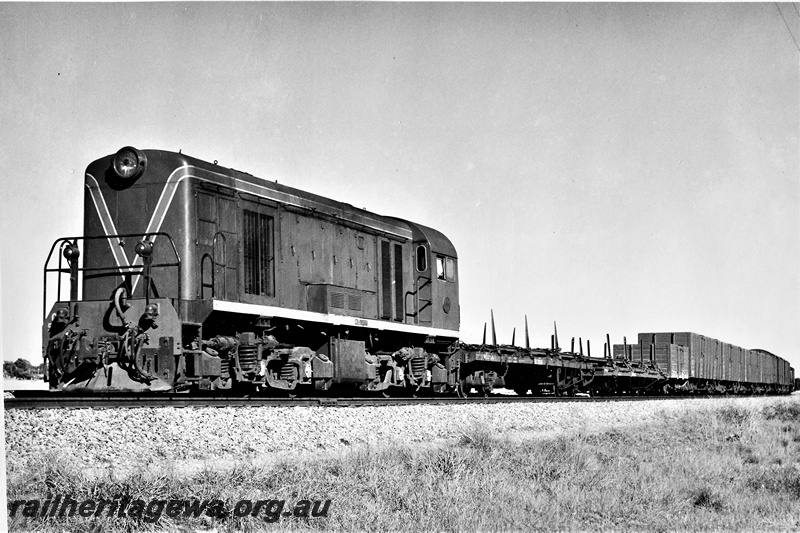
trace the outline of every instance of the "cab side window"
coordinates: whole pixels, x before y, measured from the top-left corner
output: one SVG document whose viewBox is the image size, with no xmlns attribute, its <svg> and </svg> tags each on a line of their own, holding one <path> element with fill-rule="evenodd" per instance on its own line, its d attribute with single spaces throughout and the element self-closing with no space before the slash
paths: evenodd
<svg viewBox="0 0 800 533">
<path fill-rule="evenodd" d="M 437 275 L 437 279 L 444 281 L 446 280 L 445 265 L 445 258 L 441 256 L 436 256 Z"/>
<path fill-rule="evenodd" d="M 445 270 L 446 280 L 451 282 L 455 282 L 455 259 L 447 257 L 445 264 Z"/>
<path fill-rule="evenodd" d="M 443 281 L 455 282 L 455 261 L 453 258 L 436 255 L 436 265 L 437 279 Z"/>
</svg>

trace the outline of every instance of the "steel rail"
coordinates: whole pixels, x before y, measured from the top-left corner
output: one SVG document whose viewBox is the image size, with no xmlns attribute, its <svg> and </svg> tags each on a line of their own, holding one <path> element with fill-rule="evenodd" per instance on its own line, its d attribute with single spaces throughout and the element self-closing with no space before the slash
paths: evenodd
<svg viewBox="0 0 800 533">
<path fill-rule="evenodd" d="M 447 396 L 439 397 L 306 397 L 229 396 L 191 396 L 184 394 L 115 395 L 109 394 L 81 395 L 23 391 L 10 393 L 16 396 L 4 398 L 4 409 L 71 409 L 154 408 L 161 407 L 184 408 L 209 407 L 348 407 L 383 406 L 440 405 L 539 403 L 640 401 L 666 399 L 692 399 L 700 396 L 616 396 L 572 397 L 534 396 L 477 396 L 464 398 Z"/>
</svg>

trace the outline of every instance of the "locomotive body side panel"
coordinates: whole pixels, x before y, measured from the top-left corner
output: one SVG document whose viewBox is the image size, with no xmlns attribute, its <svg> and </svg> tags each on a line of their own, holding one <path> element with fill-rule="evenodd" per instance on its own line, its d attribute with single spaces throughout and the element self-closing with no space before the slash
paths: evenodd
<svg viewBox="0 0 800 533">
<path fill-rule="evenodd" d="M 148 187 L 136 196 L 134 186 L 118 191 L 103 191 L 111 204 L 129 206 L 122 210 L 112 209 L 112 217 L 126 222 L 125 230 L 169 232 L 179 242 L 183 271 L 183 300 L 212 299 L 291 309 L 319 311 L 319 286 L 348 289 L 343 314 L 402 323 L 407 321 L 403 295 L 412 288 L 410 231 L 404 222 L 378 216 L 351 206 L 254 178 L 250 176 L 165 152 L 147 151 L 151 160 L 147 172 L 137 181 Z M 124 265 L 119 250 L 95 241 L 92 255 Z M 97 235 L 120 233 L 114 224 L 104 224 L 99 216 L 88 216 L 86 226 Z M 339 292 L 331 291 L 336 300 L 323 311 L 337 313 L 341 309 Z M 116 282 L 96 291 L 97 298 L 105 298 Z M 108 166 L 110 158 L 104 158 L 93 165 L 100 170 Z M 200 315 L 186 318 L 201 319 L 207 306 L 188 306 L 202 310 Z"/>
</svg>

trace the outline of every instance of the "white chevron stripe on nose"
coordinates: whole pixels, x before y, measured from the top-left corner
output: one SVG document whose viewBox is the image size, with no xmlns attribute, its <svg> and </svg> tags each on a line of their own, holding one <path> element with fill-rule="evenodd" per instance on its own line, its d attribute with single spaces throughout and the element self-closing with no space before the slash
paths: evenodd
<svg viewBox="0 0 800 533">
<path fill-rule="evenodd" d="M 97 181 L 92 175 L 87 173 L 86 176 L 86 186 L 99 217 L 103 230 L 106 235 L 115 235 L 118 233 L 108 208 Z M 117 265 L 122 272 L 124 268 L 131 266 L 120 243 L 109 237 L 108 241 L 112 254 Z"/>
</svg>

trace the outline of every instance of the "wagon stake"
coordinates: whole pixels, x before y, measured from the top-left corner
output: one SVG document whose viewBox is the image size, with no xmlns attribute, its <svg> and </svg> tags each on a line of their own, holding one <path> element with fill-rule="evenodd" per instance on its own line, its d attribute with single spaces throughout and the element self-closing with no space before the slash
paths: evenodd
<svg viewBox="0 0 800 533">
<path fill-rule="evenodd" d="M 528 326 L 527 315 L 525 315 L 525 347 L 526 349 L 530 349 L 530 345 L 529 336 Z"/>
<path fill-rule="evenodd" d="M 553 338 L 554 348 L 555 351 L 559 351 L 558 337 L 557 334 L 557 326 L 555 320 L 554 322 L 554 334 Z"/>
<path fill-rule="evenodd" d="M 492 333 L 492 345 L 496 346 L 497 345 L 496 336 L 495 324 L 493 314 L 493 310 L 490 310 L 491 315 Z"/>
</svg>

